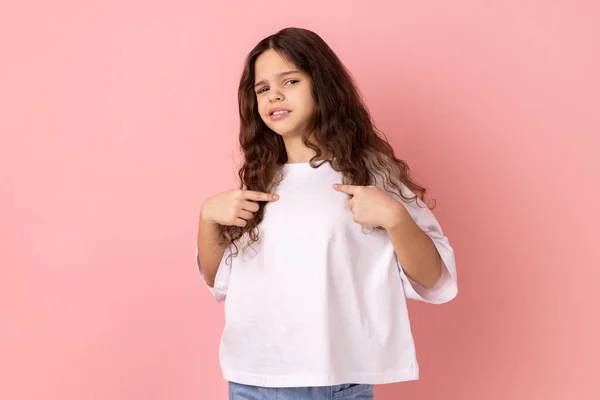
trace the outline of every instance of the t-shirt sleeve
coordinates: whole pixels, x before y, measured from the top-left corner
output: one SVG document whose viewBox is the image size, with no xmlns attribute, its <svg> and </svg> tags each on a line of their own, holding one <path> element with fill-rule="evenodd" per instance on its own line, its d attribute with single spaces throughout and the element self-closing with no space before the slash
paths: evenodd
<svg viewBox="0 0 600 400">
<path fill-rule="evenodd" d="M 402 202 L 415 222 L 432 240 L 441 258 L 442 274 L 436 285 L 432 288 L 426 288 L 414 281 L 406 275 L 399 261 L 398 264 L 400 276 L 403 284 L 406 297 L 412 299 L 434 304 L 441 304 L 450 301 L 456 296 L 458 291 L 456 266 L 454 252 L 447 237 L 443 233 L 442 229 L 434 214 L 425 204 L 422 200 L 418 199 L 412 202 L 406 202 L 398 196 L 393 196 L 398 200 Z M 402 183 L 402 189 L 404 194 L 410 197 L 415 194 Z"/>
<path fill-rule="evenodd" d="M 226 247 L 226 248 L 217 270 L 213 287 L 208 286 L 204 274 L 201 264 L 200 264 L 198 247 L 196 247 L 196 262 L 202 279 L 206 286 L 216 299 L 216 303 L 225 300 L 228 288 L 231 269 L 231 263 L 234 258 L 230 258 L 230 265 L 226 262 L 229 255 L 232 254 L 232 246 L 230 245 Z"/>
</svg>

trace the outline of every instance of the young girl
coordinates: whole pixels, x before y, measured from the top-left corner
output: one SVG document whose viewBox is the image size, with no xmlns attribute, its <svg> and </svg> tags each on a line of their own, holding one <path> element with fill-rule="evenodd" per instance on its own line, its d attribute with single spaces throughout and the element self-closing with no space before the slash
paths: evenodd
<svg viewBox="0 0 600 400">
<path fill-rule="evenodd" d="M 225 300 L 226 321 L 220 344 L 220 362 L 224 378 L 229 382 L 230 399 L 373 399 L 373 385 L 418 379 L 418 367 L 406 303 L 406 297 L 437 304 L 452 300 L 458 292 L 454 252 L 429 207 L 422 201 L 426 190 L 410 179 L 408 165 L 394 156 L 391 146 L 379 135 L 348 71 L 327 44 L 315 32 L 289 27 L 261 41 L 248 55 L 239 86 L 240 142 L 245 160 L 239 171 L 240 188 L 216 194 L 201 205 L 196 257 L 201 275 L 218 302 Z"/>
</svg>

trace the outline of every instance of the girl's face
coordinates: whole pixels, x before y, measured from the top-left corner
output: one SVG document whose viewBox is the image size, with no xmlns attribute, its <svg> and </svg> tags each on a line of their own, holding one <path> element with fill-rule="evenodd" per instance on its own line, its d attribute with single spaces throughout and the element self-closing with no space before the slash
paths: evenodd
<svg viewBox="0 0 600 400">
<path fill-rule="evenodd" d="M 296 67 L 284 59 L 273 49 L 269 49 L 258 57 L 255 62 L 255 84 L 254 91 L 257 99 L 258 111 L 262 119 L 269 128 L 283 137 L 300 136 L 305 132 L 308 122 L 313 113 L 315 105 L 311 90 L 311 78 L 303 72 L 298 71 Z M 275 109 L 288 110 L 285 114 L 272 114 Z"/>
</svg>

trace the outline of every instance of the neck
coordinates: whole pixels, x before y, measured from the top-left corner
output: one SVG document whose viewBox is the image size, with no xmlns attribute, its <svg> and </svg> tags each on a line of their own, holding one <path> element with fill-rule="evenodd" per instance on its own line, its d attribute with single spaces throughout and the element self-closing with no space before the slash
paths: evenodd
<svg viewBox="0 0 600 400">
<path fill-rule="evenodd" d="M 283 137 L 283 139 L 286 150 L 288 161 L 288 163 L 307 163 L 317 154 L 314 150 L 304 145 L 301 136 L 292 136 L 290 137 Z M 326 159 L 326 155 L 322 155 L 318 160 Z M 308 140 L 312 143 L 314 143 L 311 136 Z"/>
</svg>

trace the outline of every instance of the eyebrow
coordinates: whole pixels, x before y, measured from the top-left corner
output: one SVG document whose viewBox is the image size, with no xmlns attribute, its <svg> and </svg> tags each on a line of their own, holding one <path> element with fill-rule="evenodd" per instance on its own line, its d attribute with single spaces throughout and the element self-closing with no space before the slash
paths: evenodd
<svg viewBox="0 0 600 400">
<path fill-rule="evenodd" d="M 296 73 L 299 73 L 299 71 L 295 70 L 290 70 L 292 71 L 288 71 L 277 74 L 278 77 L 280 78 L 284 76 Z M 254 85 L 255 88 L 265 83 L 266 82 L 265 80 L 261 80 Z"/>
</svg>

